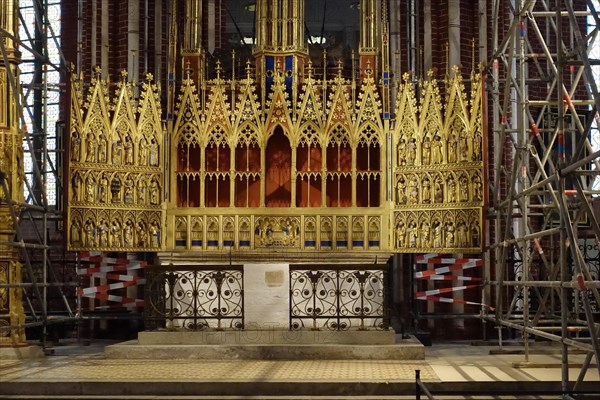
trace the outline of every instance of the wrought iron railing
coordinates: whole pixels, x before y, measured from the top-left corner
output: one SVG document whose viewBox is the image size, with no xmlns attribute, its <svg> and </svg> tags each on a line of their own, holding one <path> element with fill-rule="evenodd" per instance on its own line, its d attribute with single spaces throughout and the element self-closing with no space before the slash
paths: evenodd
<svg viewBox="0 0 600 400">
<path fill-rule="evenodd" d="M 351 266 L 342 266 L 335 268 L 316 265 L 291 265 L 290 270 L 290 330 L 308 329 L 351 330 L 386 329 L 389 325 L 388 286 L 388 274 L 386 266 L 371 265 Z"/>
<path fill-rule="evenodd" d="M 226 268 L 205 266 L 186 267 L 182 265 L 167 269 L 163 267 L 154 267 L 146 270 L 147 277 L 146 296 L 146 329 L 179 329 L 190 330 L 221 329 L 244 329 L 243 274 L 243 266 L 227 266 Z"/>
</svg>

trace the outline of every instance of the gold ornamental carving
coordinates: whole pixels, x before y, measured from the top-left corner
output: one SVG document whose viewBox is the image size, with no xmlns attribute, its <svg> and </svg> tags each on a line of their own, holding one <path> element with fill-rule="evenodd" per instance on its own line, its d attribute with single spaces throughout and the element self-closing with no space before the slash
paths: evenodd
<svg viewBox="0 0 600 400">
<path fill-rule="evenodd" d="M 82 78 L 73 76 L 72 82 L 69 160 L 69 218 L 68 244 L 69 250 L 105 250 L 136 251 L 158 250 L 162 248 L 164 181 L 164 138 L 158 89 L 151 76 L 138 88 L 127 80 L 127 73 L 123 73 L 112 97 L 109 88 L 109 82 L 100 78 L 100 71 L 98 68 L 88 91 L 84 94 Z M 139 98 L 135 98 L 134 92 L 139 92 Z"/>
</svg>

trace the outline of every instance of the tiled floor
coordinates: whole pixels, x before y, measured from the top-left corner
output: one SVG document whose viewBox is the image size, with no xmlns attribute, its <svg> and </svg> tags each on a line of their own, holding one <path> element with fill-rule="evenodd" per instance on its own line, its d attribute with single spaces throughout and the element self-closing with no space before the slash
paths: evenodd
<svg viewBox="0 0 600 400">
<path fill-rule="evenodd" d="M 64 346 L 55 348 L 55 354 L 39 360 L 0 360 L 0 395 L 4 394 L 2 383 L 27 385 L 33 383 L 42 384 L 97 382 L 120 382 L 126 385 L 130 382 L 143 383 L 177 382 L 182 385 L 190 383 L 214 382 L 222 385 L 228 382 L 234 385 L 242 382 L 260 384 L 307 383 L 324 384 L 356 382 L 408 385 L 413 388 L 416 368 L 421 370 L 421 379 L 432 386 L 453 383 L 475 383 L 488 382 L 501 388 L 503 384 L 517 383 L 524 387 L 544 387 L 545 382 L 561 382 L 560 355 L 558 349 L 549 347 L 540 354 L 530 354 L 528 368 L 515 368 L 513 364 L 525 362 L 524 355 L 507 354 L 489 355 L 490 350 L 498 347 L 471 346 L 467 343 L 436 345 L 426 348 L 426 360 L 420 361 L 383 360 L 339 361 L 330 360 L 274 361 L 239 360 L 231 361 L 209 360 L 122 360 L 106 359 L 102 352 L 102 343 L 93 343 L 92 346 Z M 600 391 L 600 378 L 596 362 L 594 358 L 585 379 Z M 569 363 L 581 363 L 585 357 L 581 354 L 574 354 L 569 357 Z M 576 380 L 580 368 L 573 368 L 569 371 L 571 380 Z"/>
</svg>

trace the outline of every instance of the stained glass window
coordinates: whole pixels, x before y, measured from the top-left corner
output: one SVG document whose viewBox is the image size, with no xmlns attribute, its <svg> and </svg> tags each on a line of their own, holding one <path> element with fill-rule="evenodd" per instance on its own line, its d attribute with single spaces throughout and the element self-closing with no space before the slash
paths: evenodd
<svg viewBox="0 0 600 400">
<path fill-rule="evenodd" d="M 46 100 L 45 107 L 39 116 L 33 116 L 34 91 L 44 90 L 34 81 L 36 64 L 43 62 L 26 48 L 32 48 L 35 37 L 35 17 L 34 0 L 21 0 L 19 4 L 23 23 L 19 28 L 19 36 L 24 45 L 20 49 L 22 53 L 22 63 L 20 67 L 20 79 L 24 96 L 24 123 L 29 134 L 42 134 L 46 140 L 47 153 L 38 155 L 45 177 L 44 187 L 48 205 L 56 205 L 56 193 L 57 189 L 56 170 L 57 138 L 56 125 L 59 114 L 59 92 L 60 74 L 50 63 L 42 78 L 42 87 L 46 88 L 45 96 Z M 49 62 L 55 65 L 60 65 L 60 50 L 58 46 L 61 26 L 61 9 L 60 0 L 47 0 L 45 8 L 47 23 L 45 29 L 47 40 L 46 50 Z M 33 182 L 33 160 L 32 151 L 26 139 L 24 145 L 25 154 L 24 161 L 26 179 L 30 186 Z M 41 120 L 42 132 L 36 132 L 32 120 L 37 117 Z M 32 201 L 29 189 L 25 184 L 24 193 L 27 200 Z"/>
</svg>

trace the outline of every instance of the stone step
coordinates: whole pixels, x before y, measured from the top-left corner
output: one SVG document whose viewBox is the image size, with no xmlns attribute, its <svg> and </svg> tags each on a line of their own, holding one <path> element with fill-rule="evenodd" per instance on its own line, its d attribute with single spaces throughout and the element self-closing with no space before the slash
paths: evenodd
<svg viewBox="0 0 600 400">
<path fill-rule="evenodd" d="M 362 345 L 393 345 L 397 341 L 395 332 L 391 330 L 381 330 L 361 331 L 357 330 L 341 331 L 319 330 L 301 330 L 263 329 L 257 330 L 246 329 L 242 330 L 234 330 L 180 331 L 144 331 L 138 333 L 138 344 L 143 345 L 256 345 L 264 344 L 273 345 L 283 344 L 294 345 L 327 344 Z"/>
<path fill-rule="evenodd" d="M 425 358 L 424 346 L 415 340 L 407 340 L 401 343 L 384 345 L 313 344 L 270 344 L 212 345 L 155 344 L 151 345 L 141 344 L 136 340 L 126 342 L 105 347 L 105 356 L 110 359 L 189 359 L 234 360 L 238 359 L 261 360 L 421 360 Z"/>
</svg>

